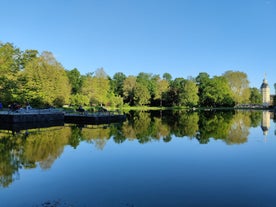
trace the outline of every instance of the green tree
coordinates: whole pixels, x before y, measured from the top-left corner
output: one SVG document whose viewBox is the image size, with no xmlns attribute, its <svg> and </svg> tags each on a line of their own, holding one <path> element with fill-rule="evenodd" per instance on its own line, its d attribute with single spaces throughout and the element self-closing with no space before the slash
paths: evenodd
<svg viewBox="0 0 276 207">
<path fill-rule="evenodd" d="M 83 82 L 81 91 L 81 95 L 82 95 L 88 98 L 88 103 L 85 104 L 85 105 L 93 102 L 92 96 L 93 97 L 94 86 L 93 77 L 91 73 L 86 74 L 83 78 Z"/>
<path fill-rule="evenodd" d="M 66 71 L 67 77 L 68 75 L 69 82 L 71 86 L 72 90 L 71 91 L 72 94 L 76 94 L 81 92 L 81 90 L 83 82 L 83 77 L 80 73 L 77 68 L 75 68 L 69 71 Z"/>
<path fill-rule="evenodd" d="M 108 95 L 109 101 L 109 105 L 112 107 L 122 107 L 123 105 L 123 98 L 120 96 L 116 95 L 113 93 L 109 93 Z"/>
<path fill-rule="evenodd" d="M 233 98 L 230 87 L 229 86 L 225 78 L 220 76 L 216 76 L 211 80 L 214 82 L 214 86 L 216 89 L 216 96 L 215 101 L 216 106 L 233 106 L 234 103 Z"/>
<path fill-rule="evenodd" d="M 164 73 L 162 77 L 163 77 L 163 79 L 167 80 L 169 83 L 172 79 L 172 78 L 171 74 L 168 73 Z"/>
<path fill-rule="evenodd" d="M 150 93 L 147 87 L 143 84 L 139 82 L 137 82 L 134 88 L 134 101 L 135 105 L 142 106 L 150 103 Z"/>
<path fill-rule="evenodd" d="M 157 87 L 157 80 L 161 78 L 157 75 L 153 75 L 149 73 L 140 72 L 137 77 L 137 83 L 139 83 L 145 86 L 147 89 L 150 95 L 150 102 L 152 102 L 156 93 Z"/>
<path fill-rule="evenodd" d="M 124 81 L 123 85 L 123 89 L 124 101 L 125 103 L 129 103 L 131 105 L 135 104 L 134 103 L 134 89 L 136 85 L 136 77 L 134 76 L 128 76 Z"/>
<path fill-rule="evenodd" d="M 187 106 L 192 107 L 198 105 L 199 98 L 198 95 L 198 88 L 195 82 L 190 80 L 183 80 L 181 84 L 181 89 L 179 93 L 179 104 L 183 106 Z"/>
<path fill-rule="evenodd" d="M 202 72 L 196 77 L 196 82 L 198 86 L 198 94 L 200 98 L 199 100 L 199 104 L 203 106 L 203 105 L 207 104 L 203 102 L 205 102 L 205 100 L 203 97 L 203 94 L 207 85 L 210 80 L 210 77 L 208 73 Z"/>
<path fill-rule="evenodd" d="M 56 103 L 60 104 L 69 102 L 70 93 L 71 89 L 68 78 L 64 69 L 61 64 L 57 62 L 52 53 L 48 52 L 43 52 L 40 57 L 32 59 L 26 66 L 24 70 L 21 75 L 22 85 L 23 83 L 21 96 L 22 100 L 28 101 L 35 106 L 39 106 L 48 104 L 52 105 Z"/>
<path fill-rule="evenodd" d="M 197 76 L 195 80 L 196 80 L 196 82 L 199 86 L 199 88 L 203 88 L 199 85 L 204 85 L 204 83 L 208 82 L 208 81 L 210 78 L 209 74 L 205 72 L 200 72 L 198 76 Z"/>
<path fill-rule="evenodd" d="M 223 77 L 216 76 L 212 78 L 209 78 L 209 75 L 206 73 L 200 73 L 196 80 L 198 84 L 199 88 L 200 105 L 203 106 L 213 107 L 226 106 L 232 106 L 233 104 L 233 99 L 231 90 L 226 79 Z"/>
<path fill-rule="evenodd" d="M 165 79 L 159 79 L 161 78 L 157 79 L 157 85 L 155 95 L 155 99 L 158 100 L 159 98 L 160 102 L 160 106 L 162 106 L 163 98 L 164 100 L 164 95 L 169 89 L 169 84 L 167 80 Z"/>
<path fill-rule="evenodd" d="M 93 80 L 95 81 L 94 87 L 95 85 L 94 92 L 93 96 L 94 94 L 95 99 L 100 105 L 105 104 L 108 102 L 108 94 L 110 90 L 110 83 L 107 75 L 103 68 L 100 68 L 95 71 L 95 76 Z"/>
<path fill-rule="evenodd" d="M 16 48 L 13 44 L 9 43 L 0 43 L 0 100 L 5 104 L 7 104 L 18 99 L 19 88 L 18 87 L 18 75 L 22 67 L 21 65 L 22 61 L 21 54 L 22 53 L 19 48 Z"/>
<path fill-rule="evenodd" d="M 255 87 L 254 88 L 250 88 L 250 97 L 249 99 L 251 104 L 261 104 L 262 102 L 262 96 L 259 90 Z"/>
<path fill-rule="evenodd" d="M 110 85 L 108 77 L 103 68 L 100 68 L 96 70 L 94 74 L 92 73 L 87 74 L 84 78 L 82 90 L 83 95 L 88 96 L 90 101 L 90 104 L 95 104 L 100 105 L 107 104 L 108 102 L 108 97 L 110 90 Z"/>
<path fill-rule="evenodd" d="M 72 94 L 70 97 L 70 104 L 76 106 L 80 106 L 80 105 L 82 106 L 89 105 L 89 101 L 90 101 L 89 97 L 80 93 L 76 94 Z"/>
<path fill-rule="evenodd" d="M 198 104 L 198 99 L 199 101 L 198 94 L 198 88 L 195 82 L 190 80 L 187 80 L 183 78 L 176 78 L 175 80 L 171 81 L 170 86 L 169 93 L 168 91 L 167 101 L 171 104 L 169 105 L 186 106 L 194 106 Z"/>
<path fill-rule="evenodd" d="M 34 59 L 38 57 L 39 54 L 37 50 L 25 50 L 22 55 L 22 59 L 21 61 L 23 62 L 21 62 L 23 69 L 24 69 L 27 64 Z"/>
<path fill-rule="evenodd" d="M 112 87 L 115 95 L 123 97 L 124 96 L 124 92 L 123 88 L 125 79 L 126 79 L 126 75 L 125 74 L 121 72 L 118 72 L 114 74 L 112 81 Z"/>
<path fill-rule="evenodd" d="M 181 90 L 182 85 L 181 83 L 185 80 L 182 78 L 178 78 L 174 79 L 174 80 L 170 82 L 170 85 L 169 90 L 167 94 L 166 100 L 168 104 L 169 105 L 171 106 L 178 105 L 180 104 L 179 97 L 180 99 L 179 94 Z"/>
<path fill-rule="evenodd" d="M 235 100 L 235 104 L 249 103 L 250 93 L 249 82 L 247 78 L 247 74 L 243 72 L 237 71 L 226 71 L 223 75 L 223 77 L 225 77 L 232 91 L 234 102 Z"/>
</svg>

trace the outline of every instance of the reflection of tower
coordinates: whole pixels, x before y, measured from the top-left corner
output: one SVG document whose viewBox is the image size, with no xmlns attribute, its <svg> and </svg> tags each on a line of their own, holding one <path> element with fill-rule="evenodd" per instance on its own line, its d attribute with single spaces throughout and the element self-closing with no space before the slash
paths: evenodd
<svg viewBox="0 0 276 207">
<path fill-rule="evenodd" d="M 261 86 L 262 101 L 264 106 L 269 106 L 270 104 L 270 89 L 267 81 L 265 77 Z"/>
<path fill-rule="evenodd" d="M 262 117 L 261 126 L 263 133 L 265 136 L 267 135 L 270 127 L 270 112 L 265 110 L 262 112 Z"/>
</svg>

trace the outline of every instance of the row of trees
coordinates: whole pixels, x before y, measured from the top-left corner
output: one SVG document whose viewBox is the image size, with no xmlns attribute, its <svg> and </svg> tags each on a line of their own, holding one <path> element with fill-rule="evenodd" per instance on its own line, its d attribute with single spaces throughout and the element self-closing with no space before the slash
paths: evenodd
<svg viewBox="0 0 276 207">
<path fill-rule="evenodd" d="M 149 73 L 142 72 L 135 76 L 127 76 L 121 72 L 117 72 L 111 77 L 107 75 L 103 68 L 99 68 L 95 72 L 82 75 L 77 68 L 70 70 L 66 70 L 55 58 L 51 52 L 42 52 L 41 54 L 36 50 L 28 50 L 22 51 L 10 43 L 0 43 L 0 101 L 5 104 L 9 104 L 13 102 L 29 102 L 35 106 L 43 106 L 48 105 L 61 106 L 65 104 L 76 105 L 105 105 L 118 107 L 123 105 L 138 106 L 148 105 L 149 106 L 185 106 L 189 107 L 200 106 L 216 107 L 223 106 L 232 106 L 245 103 L 257 104 L 261 103 L 261 95 L 258 88 L 250 88 L 247 76 L 244 72 L 234 71 L 228 71 L 220 76 L 210 77 L 208 73 L 199 73 L 197 77 L 190 77 L 186 79 L 181 77 L 173 79 L 169 73 L 164 73 L 162 77 Z"/>
</svg>

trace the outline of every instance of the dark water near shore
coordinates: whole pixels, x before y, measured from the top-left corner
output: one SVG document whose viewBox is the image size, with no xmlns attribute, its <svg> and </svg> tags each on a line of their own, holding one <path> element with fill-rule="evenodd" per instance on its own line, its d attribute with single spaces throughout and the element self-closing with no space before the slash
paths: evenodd
<svg viewBox="0 0 276 207">
<path fill-rule="evenodd" d="M 0 206 L 8 207 L 27 206 L 25 207 L 42 206 L 107 207 L 113 206 L 117 207 L 214 206 L 276 206 L 276 135 L 275 122 L 271 113 L 267 111 L 206 111 L 198 112 L 176 111 L 155 111 L 151 112 L 130 112 L 125 122 L 120 124 L 92 125 L 73 125 L 55 126 L 18 131 L 0 130 Z"/>
</svg>

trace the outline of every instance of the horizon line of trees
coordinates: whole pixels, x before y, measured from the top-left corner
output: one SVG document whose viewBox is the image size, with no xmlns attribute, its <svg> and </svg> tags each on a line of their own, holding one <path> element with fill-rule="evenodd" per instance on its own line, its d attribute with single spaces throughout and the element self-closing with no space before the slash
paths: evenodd
<svg viewBox="0 0 276 207">
<path fill-rule="evenodd" d="M 230 107 L 240 104 L 261 104 L 262 100 L 260 90 L 256 88 L 250 88 L 248 79 L 246 73 L 238 71 L 227 71 L 220 76 L 210 77 L 208 73 L 204 72 L 199 73 L 197 77 L 190 77 L 186 79 L 182 77 L 173 79 L 170 73 L 164 73 L 161 78 L 160 75 L 142 72 L 135 76 L 132 75 L 128 76 L 121 72 L 117 72 L 111 77 L 107 75 L 103 68 L 98 68 L 95 72 L 82 75 L 78 69 L 67 70 L 57 61 L 52 53 L 45 51 L 40 54 L 37 50 L 28 50 L 22 51 L 10 43 L 0 43 L 0 102 L 6 105 L 16 102 L 24 104 L 28 102 L 32 105 L 37 107 L 50 106 L 48 105 L 60 107 L 66 104 L 76 106 L 80 105 L 89 106 L 101 105 L 115 107 L 120 107 L 124 105 L 135 106 L 163 106 L 167 107 L 174 106 L 196 107 L 200 106 L 209 107 Z"/>
</svg>

